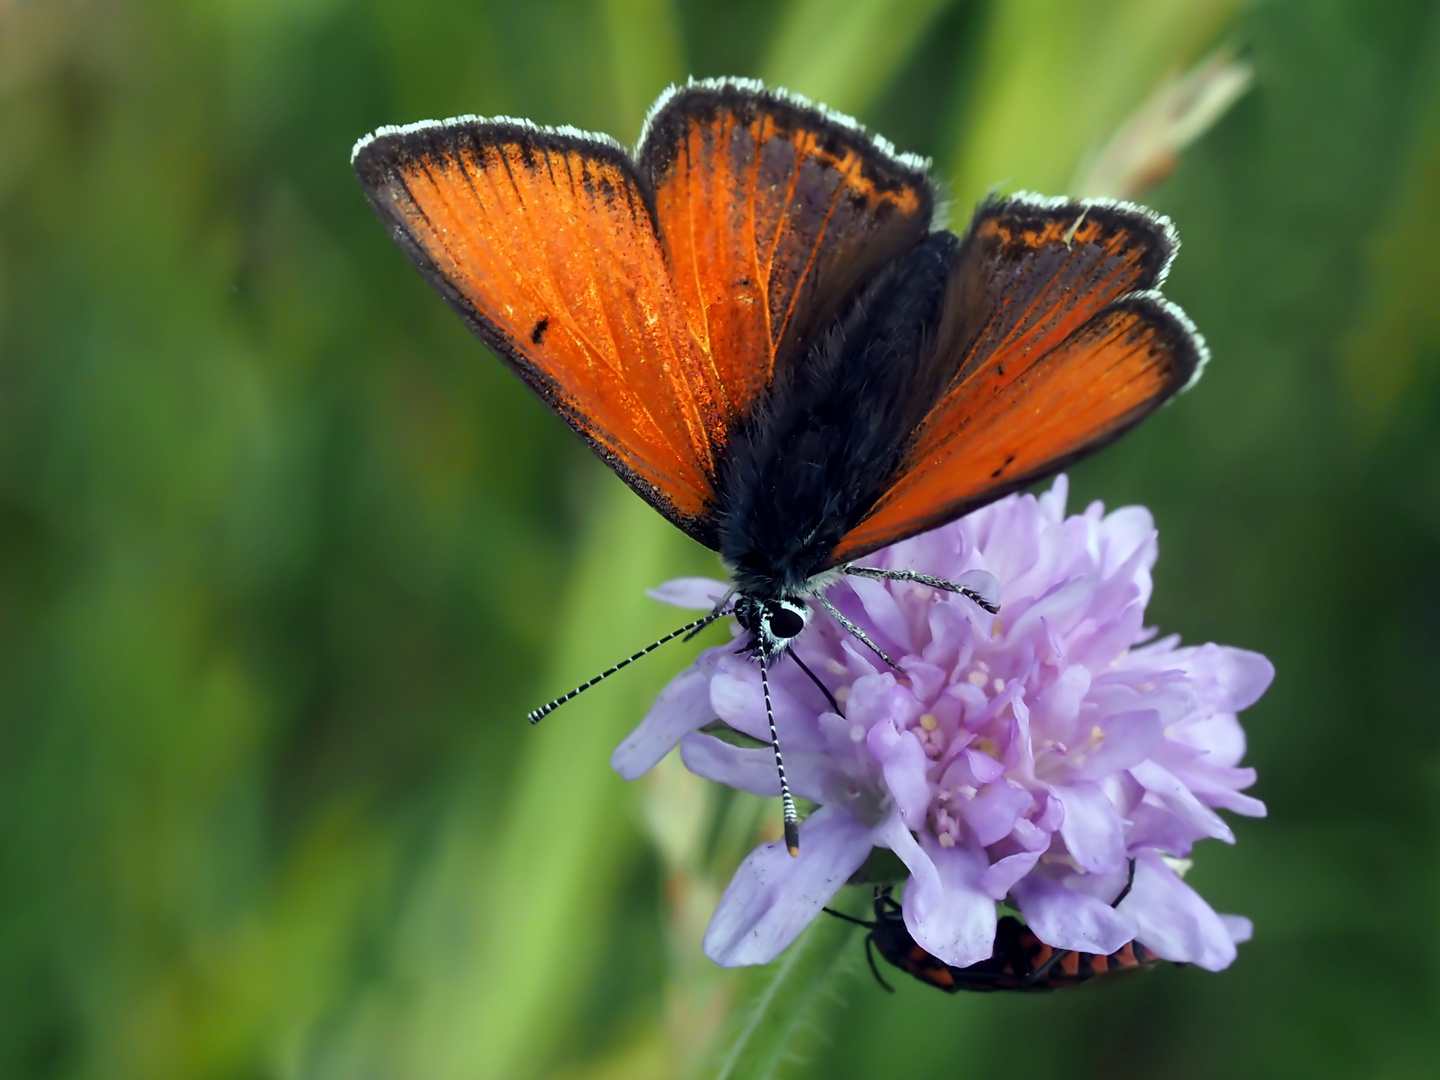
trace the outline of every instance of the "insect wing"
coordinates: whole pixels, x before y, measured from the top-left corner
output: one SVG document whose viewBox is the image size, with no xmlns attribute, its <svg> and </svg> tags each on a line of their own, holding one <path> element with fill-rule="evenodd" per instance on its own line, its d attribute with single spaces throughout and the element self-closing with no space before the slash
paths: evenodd
<svg viewBox="0 0 1440 1080">
<path fill-rule="evenodd" d="M 712 499 L 715 448 L 724 437 L 720 388 L 708 357 L 687 326 L 654 226 L 650 204 L 627 153 L 609 140 L 572 131 L 547 131 L 521 122 L 466 119 L 381 131 L 358 144 L 352 164 L 374 207 L 412 261 L 481 338 L 642 496 L 686 532 L 713 547 L 706 511 Z"/>
<path fill-rule="evenodd" d="M 686 316 L 711 360 L 723 393 L 722 413 L 731 423 L 746 415 L 770 383 L 776 366 L 799 362 L 813 340 L 855 292 L 895 255 L 917 244 L 929 230 L 934 197 L 921 160 L 898 154 L 847 118 L 816 108 L 796 97 L 739 80 L 695 82 L 660 99 L 648 119 L 638 155 L 640 173 L 653 191 L 660 235 Z"/>
<path fill-rule="evenodd" d="M 1153 291 L 1163 279 L 1177 244 L 1168 222 L 1138 208 L 1106 202 L 1075 203 L 1018 197 L 983 204 L 958 252 L 937 337 L 937 348 L 952 357 L 956 372 L 948 390 L 921 423 L 894 480 L 864 519 L 840 540 L 830 563 L 840 564 L 950 520 L 1054 472 L 1119 436 L 1193 381 L 1207 357 L 1204 344 L 1181 311 Z"/>
</svg>

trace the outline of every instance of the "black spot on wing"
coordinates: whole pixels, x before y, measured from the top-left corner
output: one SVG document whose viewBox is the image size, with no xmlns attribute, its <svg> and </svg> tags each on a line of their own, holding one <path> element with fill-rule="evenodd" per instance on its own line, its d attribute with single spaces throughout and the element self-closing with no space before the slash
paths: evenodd
<svg viewBox="0 0 1440 1080">
<path fill-rule="evenodd" d="M 1010 454 L 1003 464 L 994 470 L 991 475 L 991 479 L 998 479 L 1004 472 L 1016 459 L 1016 454 Z"/>
</svg>

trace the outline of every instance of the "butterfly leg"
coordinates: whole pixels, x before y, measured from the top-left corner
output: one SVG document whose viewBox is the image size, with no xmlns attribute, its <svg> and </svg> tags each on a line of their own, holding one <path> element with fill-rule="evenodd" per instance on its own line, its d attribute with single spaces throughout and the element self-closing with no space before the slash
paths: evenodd
<svg viewBox="0 0 1440 1080">
<path fill-rule="evenodd" d="M 788 654 L 824 695 L 832 709 L 837 715 L 845 716 L 836 698 L 812 670 L 803 662 L 792 648 L 787 650 Z"/>
<path fill-rule="evenodd" d="M 955 582 L 910 570 L 891 570 L 846 564 L 843 568 L 844 573 L 868 578 L 912 582 L 965 596 L 988 613 L 995 614 L 1000 610 L 996 596 L 998 589 L 992 576 L 982 571 L 970 572 L 978 578 L 982 573 L 987 580 L 981 588 L 979 580 L 968 584 Z"/>
<path fill-rule="evenodd" d="M 847 631 L 858 639 L 878 656 L 888 665 L 899 672 L 899 665 L 874 643 L 862 629 L 850 620 L 824 596 L 815 597 L 842 626 Z"/>
</svg>

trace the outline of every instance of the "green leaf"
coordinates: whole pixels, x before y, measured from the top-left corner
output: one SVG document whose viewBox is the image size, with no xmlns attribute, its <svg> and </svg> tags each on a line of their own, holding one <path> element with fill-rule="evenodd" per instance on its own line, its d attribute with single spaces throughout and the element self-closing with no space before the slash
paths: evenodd
<svg viewBox="0 0 1440 1080">
<path fill-rule="evenodd" d="M 719 1055 L 706 1075 L 716 1080 L 766 1080 L 774 1075 L 796 1036 L 828 989 L 859 929 L 852 924 L 830 917 L 818 917 L 776 961 L 754 972 L 748 994 L 732 1014 L 731 1025 L 718 1041 Z"/>
<path fill-rule="evenodd" d="M 733 746 L 748 749 L 768 747 L 768 743 L 753 737 L 732 727 L 723 721 L 718 719 L 708 723 L 699 729 L 703 733 L 712 736 L 721 741 Z"/>
</svg>

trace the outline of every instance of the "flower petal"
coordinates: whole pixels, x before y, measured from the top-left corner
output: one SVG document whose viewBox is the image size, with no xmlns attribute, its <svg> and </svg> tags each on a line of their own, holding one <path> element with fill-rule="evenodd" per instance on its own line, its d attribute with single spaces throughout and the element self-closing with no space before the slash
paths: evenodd
<svg viewBox="0 0 1440 1080">
<path fill-rule="evenodd" d="M 859 677 L 853 684 L 850 695 L 845 704 L 845 717 L 867 729 L 885 720 L 893 720 L 897 730 L 904 729 L 921 714 L 923 708 L 908 689 L 898 684 L 893 673 L 884 673 Z"/>
<path fill-rule="evenodd" d="M 897 730 L 894 720 L 887 718 L 870 727 L 865 744 L 882 768 L 886 784 L 908 828 L 917 830 L 923 828 L 931 797 L 926 771 L 930 762 L 914 732 Z"/>
<path fill-rule="evenodd" d="M 1157 547 L 1157 535 L 1152 514 L 1144 506 L 1129 506 L 1117 509 L 1104 518 L 1101 526 L 1102 542 L 1104 549 L 1101 571 L 1105 576 L 1112 576 L 1138 550 L 1147 545 L 1152 549 Z M 1153 566 L 1158 551 L 1149 551 L 1149 563 Z"/>
<path fill-rule="evenodd" d="M 1069 777 L 1075 780 L 1099 780 L 1143 762 L 1151 751 L 1163 738 L 1164 729 L 1160 713 L 1155 710 L 1139 710 L 1105 717 L 1096 721 L 1094 727 L 1100 731 L 1099 743 L 1069 770 Z"/>
<path fill-rule="evenodd" d="M 983 569 L 974 569 L 966 572 L 958 577 L 954 583 L 975 596 L 992 608 L 1000 606 L 1000 584 L 993 574 Z"/>
<path fill-rule="evenodd" d="M 710 691 L 713 714 L 733 728 L 760 741 L 768 743 L 770 739 L 759 666 L 747 658 L 735 655 L 732 648 L 718 647 Z M 771 700 L 776 724 L 785 748 L 820 749 L 814 711 L 804 706 L 790 687 L 813 689 L 813 684 L 792 664 L 776 666 L 770 677 Z"/>
<path fill-rule="evenodd" d="M 721 898 L 704 936 L 704 954 L 721 966 L 732 967 L 767 963 L 785 949 L 864 861 L 872 848 L 871 829 L 841 810 L 825 806 L 805 820 L 800 826 L 800 856 L 791 858 L 782 842 L 762 843 L 747 856 Z"/>
<path fill-rule="evenodd" d="M 1132 850 L 1143 847 L 1153 848 L 1176 857 L 1185 857 L 1189 855 L 1195 842 L 1206 837 L 1206 833 L 1165 806 L 1142 802 L 1129 812 L 1129 826 L 1127 830 L 1127 845 Z"/>
<path fill-rule="evenodd" d="M 923 881 L 923 887 L 937 893 L 942 888 L 938 872 L 932 860 L 902 821 L 898 812 L 892 810 L 889 818 L 876 826 L 874 832 L 875 845 L 889 848 L 905 865 L 910 872 L 912 881 Z"/>
<path fill-rule="evenodd" d="M 733 728 L 761 741 L 769 741 L 768 729 L 758 668 L 746 659 L 730 654 L 718 659 L 710 685 L 710 700 L 714 715 Z"/>
<path fill-rule="evenodd" d="M 645 592 L 648 596 L 658 601 L 682 608 L 708 611 L 713 609 L 718 601 L 728 592 L 729 588 L 725 583 L 705 577 L 683 577 L 668 581 Z"/>
<path fill-rule="evenodd" d="M 1185 668 L 1202 696 L 1202 700 L 1217 712 L 1233 713 L 1241 711 L 1257 702 L 1274 680 L 1274 666 L 1265 656 L 1247 650 L 1210 643 L 1193 649 L 1178 650 L 1186 659 Z"/>
<path fill-rule="evenodd" d="M 911 684 L 913 692 L 919 701 L 931 701 L 946 688 L 949 672 L 945 669 L 926 662 L 912 655 L 903 659 L 901 664 Z"/>
<path fill-rule="evenodd" d="M 1038 499 L 1040 511 L 1051 521 L 1058 522 L 1064 518 L 1069 491 L 1068 475 L 1062 472 L 1056 475 L 1049 490 L 1041 494 Z"/>
<path fill-rule="evenodd" d="M 1142 786 L 1162 800 L 1167 807 L 1208 836 L 1221 839 L 1228 843 L 1234 843 L 1234 834 L 1227 824 L 1212 810 L 1202 804 L 1178 778 L 1154 762 L 1148 760 L 1130 768 L 1129 772 Z"/>
<path fill-rule="evenodd" d="M 695 665 L 682 671 L 664 688 L 642 721 L 612 753 L 611 766 L 626 780 L 636 779 L 658 763 L 682 738 L 715 718 L 710 699 L 710 681 L 719 650 L 712 649 L 701 654 Z"/>
<path fill-rule="evenodd" d="M 1092 678 L 1089 669 L 1077 664 L 1066 667 L 1056 679 L 1043 689 L 1031 706 L 1032 727 L 1036 734 L 1057 742 L 1072 742 L 1081 704 L 1090 688 Z"/>
<path fill-rule="evenodd" d="M 1136 872 L 1132 890 L 1118 909 L 1136 921 L 1135 938 L 1162 959 L 1193 964 L 1216 972 L 1229 966 L 1236 957 L 1236 942 L 1225 922 L 1193 889 L 1178 878 L 1157 854 L 1143 851 L 1136 859 Z"/>
<path fill-rule="evenodd" d="M 914 647 L 909 628 L 894 594 L 885 581 L 853 575 L 845 579 L 860 601 L 871 622 L 872 633 L 876 629 L 904 652 L 913 653 Z"/>
<path fill-rule="evenodd" d="M 1060 827 L 1060 833 L 1070 854 L 1083 870 L 1093 873 L 1111 873 L 1126 865 L 1124 823 L 1118 810 L 1101 788 L 1092 782 L 1071 785 L 1051 787 L 1052 792 L 1064 805 L 1064 817 Z"/>
<path fill-rule="evenodd" d="M 964 758 L 970 769 L 972 775 L 979 784 L 986 784 L 998 780 L 1004 773 L 1004 766 L 989 755 L 979 750 L 967 748 L 964 751 Z"/>
<path fill-rule="evenodd" d="M 1028 852 L 1040 853 L 1048 849 L 1051 843 L 1053 830 L 1047 830 L 1040 827 L 1035 823 L 1022 817 L 1016 822 L 1012 831 L 1012 837 Z"/>
<path fill-rule="evenodd" d="M 924 648 L 921 654 L 926 662 L 947 668 L 953 666 L 960 651 L 974 633 L 974 625 L 970 615 L 951 602 L 942 601 L 931 606 L 927 621 L 931 641 Z"/>
<path fill-rule="evenodd" d="M 996 901 L 1005 899 L 1014 885 L 1030 871 L 1039 860 L 1041 852 L 1037 850 L 1017 853 L 998 860 L 988 867 L 981 878 L 981 888 Z"/>
<path fill-rule="evenodd" d="M 1251 920 L 1243 916 L 1222 913 L 1218 915 L 1232 941 L 1237 945 L 1250 941 L 1253 937 L 1253 924 Z"/>
<path fill-rule="evenodd" d="M 1267 810 L 1263 801 L 1239 794 L 1239 790 L 1253 785 L 1256 780 L 1255 769 L 1212 766 L 1205 760 L 1196 760 L 1171 769 L 1174 775 L 1189 788 L 1199 801 L 1208 806 L 1226 809 L 1252 817 L 1266 817 Z"/>
<path fill-rule="evenodd" d="M 989 862 L 983 852 L 962 846 L 943 848 L 929 832 L 922 834 L 922 846 L 938 871 L 940 889 L 928 887 L 913 877 L 906 889 L 902 905 L 907 928 L 918 944 L 945 963 L 964 967 L 989 958 L 993 952 L 997 919 L 995 901 L 980 884 Z"/>
<path fill-rule="evenodd" d="M 1246 737 L 1238 719 L 1233 713 L 1216 713 L 1206 717 L 1196 717 L 1176 726 L 1173 732 L 1167 733 L 1167 741 L 1172 739 L 1184 746 L 1201 751 L 1210 763 L 1225 767 L 1233 767 L 1243 758 L 1246 750 Z"/>
<path fill-rule="evenodd" d="M 1011 890 L 1028 925 L 1041 940 L 1053 947 L 1100 954 L 1111 954 L 1136 936 L 1137 924 L 1133 916 L 1096 898 L 1067 888 L 1042 876 L 1031 874 L 1018 882 Z"/>
<path fill-rule="evenodd" d="M 688 734 L 681 744 L 681 759 L 686 768 L 697 776 L 763 797 L 778 796 L 780 792 L 779 779 L 772 750 L 765 748 L 740 747 L 699 732 Z"/>
<path fill-rule="evenodd" d="M 960 804 L 958 808 L 980 846 L 987 846 L 996 842 L 1010 833 L 1019 819 L 1034 806 L 1034 798 L 1029 791 L 1004 780 L 984 786 L 976 796 Z"/>
<path fill-rule="evenodd" d="M 687 735 L 681 742 L 681 760 L 689 771 L 701 777 L 761 796 L 777 796 L 780 792 L 778 773 L 773 750 L 768 747 L 739 747 L 707 734 L 696 732 Z M 835 785 L 827 782 L 839 771 L 828 755 L 807 751 L 791 751 L 787 748 L 785 753 L 786 773 L 793 792 L 798 796 L 818 801 L 826 800 Z"/>
</svg>

